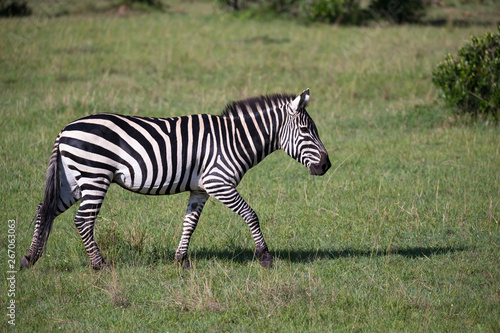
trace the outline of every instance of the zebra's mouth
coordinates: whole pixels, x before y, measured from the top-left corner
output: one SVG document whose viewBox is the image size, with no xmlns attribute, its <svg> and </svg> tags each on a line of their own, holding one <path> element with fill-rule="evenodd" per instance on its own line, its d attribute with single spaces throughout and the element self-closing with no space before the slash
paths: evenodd
<svg viewBox="0 0 500 333">
<path fill-rule="evenodd" d="M 320 176 L 325 174 L 331 166 L 331 162 L 330 162 L 328 154 L 325 152 L 321 152 L 320 159 L 320 160 L 317 164 L 311 165 L 308 166 L 309 172 L 312 175 L 318 175 Z"/>
</svg>

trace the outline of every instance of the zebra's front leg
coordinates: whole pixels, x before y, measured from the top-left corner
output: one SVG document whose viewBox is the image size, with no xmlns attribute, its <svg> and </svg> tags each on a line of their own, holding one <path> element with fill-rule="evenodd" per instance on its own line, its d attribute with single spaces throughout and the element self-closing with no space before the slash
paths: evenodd
<svg viewBox="0 0 500 333">
<path fill-rule="evenodd" d="M 209 192 L 210 195 L 221 202 L 233 211 L 242 217 L 249 227 L 254 240 L 256 249 L 255 253 L 259 260 L 260 265 L 266 268 L 271 268 L 274 260 L 270 254 L 262 233 L 261 231 L 258 217 L 254 210 L 247 204 L 234 187 L 219 187 Z"/>
<path fill-rule="evenodd" d="M 204 191 L 193 191 L 190 193 L 190 197 L 185 218 L 183 224 L 183 231 L 181 239 L 178 247 L 175 254 L 175 261 L 180 263 L 184 268 L 190 268 L 190 263 L 187 259 L 187 253 L 189 245 L 190 239 L 197 225 L 200 215 L 205 204 L 209 197 L 209 195 Z"/>
</svg>

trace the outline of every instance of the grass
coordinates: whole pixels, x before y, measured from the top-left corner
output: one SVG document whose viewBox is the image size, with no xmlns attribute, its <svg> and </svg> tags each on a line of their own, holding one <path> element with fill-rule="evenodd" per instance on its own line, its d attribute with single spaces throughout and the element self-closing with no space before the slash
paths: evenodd
<svg viewBox="0 0 500 333">
<path fill-rule="evenodd" d="M 76 206 L 56 219 L 46 253 L 34 268 L 16 273 L 16 331 L 283 331 L 499 331 L 499 287 L 500 146 L 498 126 L 451 116 L 438 99 L 439 92 L 431 84 L 431 71 L 447 52 L 455 53 L 470 36 L 496 30 L 494 26 L 443 27 L 417 26 L 358 28 L 317 25 L 306 27 L 287 21 L 257 22 L 235 19 L 221 14 L 209 3 L 172 2 L 166 13 L 97 14 L 0 20 L 0 119 L 2 126 L 0 164 L 1 267 L 7 277 L 7 220 L 16 219 L 16 266 L 30 245 L 35 207 L 42 199 L 46 166 L 55 136 L 70 120 L 99 111 L 167 117 L 195 113 L 219 113 L 227 102 L 255 95 L 285 91 L 295 93 L 311 87 L 310 113 L 315 120 L 334 167 L 323 177 L 310 177 L 305 168 L 278 151 L 247 174 L 238 189 L 256 211 L 276 264 L 270 271 L 260 267 L 253 257 L 253 240 L 243 221 L 213 199 L 207 203 L 189 250 L 194 268 L 182 271 L 173 261 L 188 198 L 187 194 L 165 197 L 147 197 L 129 193 L 114 185 L 109 192 L 97 222 L 96 238 L 113 269 L 93 272 L 73 223 Z M 4 316 L 0 324 L 1 331 L 13 330 Z M 0 303 L 5 312 L 10 298 L 2 296 Z M 5 278 L 1 295 L 7 295 L 8 286 Z"/>
</svg>

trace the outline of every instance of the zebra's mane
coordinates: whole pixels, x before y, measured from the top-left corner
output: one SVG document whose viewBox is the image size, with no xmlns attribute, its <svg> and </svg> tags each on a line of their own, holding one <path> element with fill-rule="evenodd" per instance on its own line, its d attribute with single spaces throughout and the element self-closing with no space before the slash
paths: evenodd
<svg viewBox="0 0 500 333">
<path fill-rule="evenodd" d="M 272 94 L 270 95 L 265 95 L 256 97 L 252 97 L 245 99 L 237 101 L 230 102 L 223 111 L 221 115 L 224 117 L 232 117 L 236 118 L 240 117 L 240 114 L 250 114 L 259 112 L 258 109 L 258 105 L 262 111 L 274 105 L 276 106 L 285 104 L 291 101 L 297 97 L 292 94 Z"/>
</svg>

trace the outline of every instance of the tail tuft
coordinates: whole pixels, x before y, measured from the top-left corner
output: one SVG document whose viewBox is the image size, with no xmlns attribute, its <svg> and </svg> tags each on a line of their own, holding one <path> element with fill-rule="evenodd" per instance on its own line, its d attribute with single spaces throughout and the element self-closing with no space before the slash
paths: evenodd
<svg viewBox="0 0 500 333">
<path fill-rule="evenodd" d="M 23 256 L 21 260 L 20 266 L 20 270 L 22 270 L 22 269 L 31 267 L 31 264 L 28 258 L 26 257 L 28 256 Z"/>
<path fill-rule="evenodd" d="M 37 207 L 37 211 L 32 242 L 26 256 L 21 259 L 20 269 L 32 267 L 41 256 L 45 248 L 52 226 L 54 220 L 57 214 L 57 208 L 60 192 L 60 179 L 58 165 L 60 156 L 59 147 L 59 135 L 55 142 L 49 161 L 49 165 L 46 177 L 46 183 L 43 203 Z"/>
</svg>

